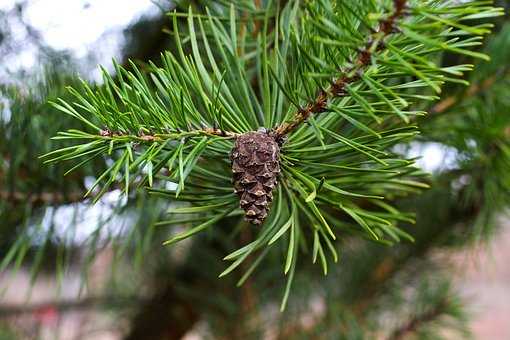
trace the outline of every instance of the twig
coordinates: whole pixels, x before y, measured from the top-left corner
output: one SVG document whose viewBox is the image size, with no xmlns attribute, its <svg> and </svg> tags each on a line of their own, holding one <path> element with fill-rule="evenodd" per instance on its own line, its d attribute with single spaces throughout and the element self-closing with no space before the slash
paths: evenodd
<svg viewBox="0 0 510 340">
<path fill-rule="evenodd" d="M 8 202 L 13 204 L 26 203 L 35 204 L 33 205 L 42 204 L 57 204 L 72 203 L 79 202 L 84 200 L 84 192 L 76 192 L 65 194 L 58 192 L 54 192 L 28 193 L 17 191 L 12 192 L 10 191 L 0 191 L 0 200 Z"/>
<path fill-rule="evenodd" d="M 397 21 L 406 14 L 407 0 L 393 0 L 394 12 L 388 18 L 380 20 L 378 28 L 371 33 L 363 48 L 359 50 L 353 65 L 345 70 L 344 75 L 331 82 L 330 86 L 326 89 L 320 90 L 315 100 L 309 103 L 294 114 L 294 119 L 290 122 L 285 122 L 276 128 L 276 135 L 282 137 L 293 131 L 309 118 L 313 114 L 318 114 L 327 111 L 328 98 L 341 97 L 346 95 L 346 87 L 360 78 L 359 74 L 370 64 L 371 56 L 374 50 L 378 51 L 384 48 L 383 40 L 397 30 Z"/>
<path fill-rule="evenodd" d="M 446 111 L 460 101 L 465 99 L 469 97 L 475 96 L 482 92 L 487 90 L 492 87 L 499 78 L 497 74 L 496 74 L 489 77 L 483 81 L 479 83 L 474 83 L 467 88 L 467 90 L 460 95 L 453 95 L 445 98 L 433 106 L 430 112 L 433 113 L 442 113 Z M 507 76 L 509 72 L 507 72 L 502 76 Z"/>
<path fill-rule="evenodd" d="M 183 131 L 172 133 L 163 134 L 159 133 L 153 134 L 146 134 L 142 132 L 137 135 L 129 134 L 117 131 L 112 131 L 108 129 L 104 129 L 99 132 L 99 138 L 103 137 L 104 138 L 125 138 L 136 141 L 141 142 L 161 142 L 169 139 L 173 139 L 178 140 L 184 138 L 197 136 L 204 135 L 221 137 L 228 138 L 235 138 L 240 135 L 234 132 L 222 130 L 217 128 L 206 127 L 206 128 L 188 131 Z"/>
<path fill-rule="evenodd" d="M 27 314 L 34 314 L 45 310 L 52 309 L 62 312 L 73 310 L 101 308 L 110 308 L 113 306 L 121 308 L 136 306 L 142 302 L 143 302 L 138 296 L 124 297 L 107 296 L 89 297 L 81 299 L 71 300 L 60 300 L 43 302 L 30 305 L 22 304 L 4 304 L 0 305 L 0 318 L 14 317 Z"/>
<path fill-rule="evenodd" d="M 398 340 L 403 339 L 408 334 L 416 332 L 422 325 L 435 320 L 443 314 L 446 306 L 447 306 L 447 301 L 443 300 L 432 309 L 420 315 L 415 316 L 402 326 L 393 331 L 387 340 Z"/>
</svg>

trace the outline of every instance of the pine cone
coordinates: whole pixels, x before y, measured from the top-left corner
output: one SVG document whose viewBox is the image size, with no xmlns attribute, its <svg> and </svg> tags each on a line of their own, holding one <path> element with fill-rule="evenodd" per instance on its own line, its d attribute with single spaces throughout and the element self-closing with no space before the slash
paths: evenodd
<svg viewBox="0 0 510 340">
<path fill-rule="evenodd" d="M 245 212 L 246 219 L 253 224 L 260 225 L 268 215 L 269 205 L 273 198 L 272 191 L 277 183 L 277 177 L 280 171 L 279 156 L 280 150 L 278 144 L 272 136 L 264 130 L 256 132 L 248 132 L 238 137 L 231 154 L 234 189 L 240 198 L 240 206 Z"/>
</svg>

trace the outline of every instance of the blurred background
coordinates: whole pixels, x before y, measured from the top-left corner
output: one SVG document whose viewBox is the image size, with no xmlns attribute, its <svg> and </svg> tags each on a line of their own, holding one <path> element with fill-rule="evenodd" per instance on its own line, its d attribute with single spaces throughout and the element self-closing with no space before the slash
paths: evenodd
<svg viewBox="0 0 510 340">
<path fill-rule="evenodd" d="M 476 63 L 475 71 L 466 76 L 472 85 L 448 85 L 440 101 L 427 108 L 430 113 L 421 123 L 423 134 L 411 144 L 399 146 L 399 151 L 418 158 L 418 165 L 431 173 L 429 179 L 432 189 L 398 203 L 405 209 L 417 212 L 417 224 L 406 228 L 417 240 L 390 248 L 363 240 L 346 238 L 341 246 L 343 257 L 325 279 L 314 265 L 305 263 L 298 273 L 287 311 L 281 314 L 278 310 L 284 283 L 277 255 L 266 264 L 239 289 L 235 284 L 242 272 L 218 279 L 218 274 L 224 269 L 223 256 L 250 237 L 244 233 L 217 237 L 202 235 L 169 248 L 160 245 L 175 230 L 157 224 L 168 204 L 163 200 L 148 196 L 142 190 L 125 198 L 114 188 L 95 205 L 82 197 L 108 159 L 97 160 L 66 176 L 64 165 L 43 166 L 38 157 L 58 145 L 50 139 L 57 131 L 75 127 L 78 123 L 48 105 L 48 100 L 69 97 L 66 86 L 79 84 L 79 77 L 101 87 L 99 64 L 114 73 L 112 58 L 129 67 L 128 58 L 142 67 L 150 60 L 157 62 L 161 51 L 172 49 L 169 18 L 164 14 L 177 6 L 165 0 L 0 0 L 0 339 L 250 339 L 378 338 L 399 339 L 437 336 L 441 338 L 510 339 L 510 221 L 506 213 L 510 203 L 510 24 L 507 16 L 496 19 L 494 32 L 480 49 L 492 56 L 491 62 L 462 60 Z M 444 55 L 443 64 L 452 64 L 454 56 Z M 499 0 L 499 5 L 508 8 L 508 3 Z"/>
</svg>

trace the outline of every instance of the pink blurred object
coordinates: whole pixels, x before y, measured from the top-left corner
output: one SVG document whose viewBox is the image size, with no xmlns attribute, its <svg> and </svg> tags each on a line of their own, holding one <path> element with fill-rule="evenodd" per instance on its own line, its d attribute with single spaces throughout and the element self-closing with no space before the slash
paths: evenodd
<svg viewBox="0 0 510 340">
<path fill-rule="evenodd" d="M 49 305 L 39 308 L 34 314 L 34 318 L 40 323 L 44 325 L 51 325 L 55 324 L 58 320 L 59 316 L 59 312 L 57 308 L 56 309 L 53 305 Z"/>
</svg>

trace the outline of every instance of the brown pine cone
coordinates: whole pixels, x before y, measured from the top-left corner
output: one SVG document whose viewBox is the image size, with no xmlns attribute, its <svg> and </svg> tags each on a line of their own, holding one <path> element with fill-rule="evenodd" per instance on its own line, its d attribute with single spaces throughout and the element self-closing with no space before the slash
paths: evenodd
<svg viewBox="0 0 510 340">
<path fill-rule="evenodd" d="M 240 206 L 245 212 L 246 219 L 253 224 L 260 225 L 268 215 L 269 205 L 273 198 L 272 191 L 277 183 L 277 177 L 280 172 L 279 156 L 280 150 L 279 146 L 273 137 L 264 130 L 256 132 L 248 132 L 238 137 L 231 154 L 234 189 L 240 198 Z"/>
</svg>

